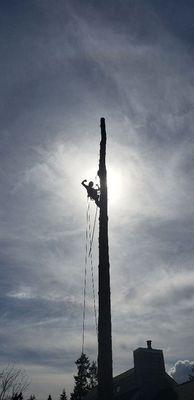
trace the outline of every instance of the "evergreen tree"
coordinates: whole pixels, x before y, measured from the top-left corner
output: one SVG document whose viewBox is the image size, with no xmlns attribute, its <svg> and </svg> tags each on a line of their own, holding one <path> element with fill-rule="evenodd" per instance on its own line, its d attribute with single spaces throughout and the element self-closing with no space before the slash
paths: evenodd
<svg viewBox="0 0 194 400">
<path fill-rule="evenodd" d="M 78 371 L 77 375 L 74 376 L 75 384 L 73 392 L 71 394 L 71 400 L 82 400 L 83 398 L 89 390 L 89 386 L 88 382 L 89 376 L 89 372 L 90 362 L 86 354 L 82 353 L 80 357 L 75 362 Z"/>
<path fill-rule="evenodd" d="M 60 400 L 68 400 L 67 397 L 65 389 L 64 388 L 60 396 Z"/>
<path fill-rule="evenodd" d="M 97 366 L 95 361 L 93 361 L 89 368 L 89 388 L 92 389 L 98 384 L 97 370 Z"/>
<path fill-rule="evenodd" d="M 47 400 L 52 400 L 51 394 L 50 393 Z"/>
</svg>

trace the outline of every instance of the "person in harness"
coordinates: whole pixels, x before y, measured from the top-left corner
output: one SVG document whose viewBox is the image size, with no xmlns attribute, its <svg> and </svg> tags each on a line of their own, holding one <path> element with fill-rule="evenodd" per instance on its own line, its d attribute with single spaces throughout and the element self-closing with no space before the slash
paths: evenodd
<svg viewBox="0 0 194 400">
<path fill-rule="evenodd" d="M 95 201 L 96 204 L 99 208 L 100 206 L 100 189 L 98 185 L 97 184 L 95 189 L 94 184 L 91 180 L 88 185 L 86 184 L 87 180 L 86 179 L 82 181 L 81 184 L 85 187 L 87 191 L 88 197 Z"/>
</svg>

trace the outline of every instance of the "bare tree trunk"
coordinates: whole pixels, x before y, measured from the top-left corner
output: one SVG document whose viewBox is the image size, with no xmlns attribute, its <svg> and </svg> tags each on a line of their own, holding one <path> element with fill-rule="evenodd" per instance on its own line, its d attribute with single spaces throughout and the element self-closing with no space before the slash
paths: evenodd
<svg viewBox="0 0 194 400">
<path fill-rule="evenodd" d="M 98 172 L 100 180 L 100 207 L 99 230 L 99 310 L 98 333 L 98 400 L 112 400 L 113 392 L 113 383 L 112 360 L 112 347 L 111 324 L 111 310 L 110 287 L 110 273 L 108 237 L 108 224 L 107 201 L 107 182 L 106 159 L 106 135 L 105 122 L 104 118 L 101 118 L 101 136 L 100 151 L 99 172 Z"/>
</svg>

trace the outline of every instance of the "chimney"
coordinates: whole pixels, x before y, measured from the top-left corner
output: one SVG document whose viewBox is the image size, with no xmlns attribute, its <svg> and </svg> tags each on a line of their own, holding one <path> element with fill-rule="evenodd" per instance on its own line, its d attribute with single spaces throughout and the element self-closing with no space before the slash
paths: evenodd
<svg viewBox="0 0 194 400">
<path fill-rule="evenodd" d="M 148 339 L 146 348 L 137 348 L 134 352 L 134 365 L 137 383 L 140 389 L 142 394 L 142 398 L 145 400 L 151 400 L 155 398 L 159 391 L 166 388 L 168 384 L 166 379 L 165 372 L 165 368 L 163 355 L 163 351 L 158 349 L 152 349 L 152 341 Z"/>
<path fill-rule="evenodd" d="M 147 340 L 147 347 L 148 349 L 152 349 L 151 345 L 152 341 L 151 340 Z"/>
</svg>

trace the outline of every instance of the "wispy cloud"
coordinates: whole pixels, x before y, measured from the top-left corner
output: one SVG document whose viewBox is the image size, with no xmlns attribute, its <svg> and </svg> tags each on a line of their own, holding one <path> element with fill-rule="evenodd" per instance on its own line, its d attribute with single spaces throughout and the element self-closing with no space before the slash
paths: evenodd
<svg viewBox="0 0 194 400">
<path fill-rule="evenodd" d="M 1 202 L 0 214 L 1 218 L 0 246 L 1 254 L 1 320 L 2 364 L 14 360 L 31 371 L 34 388 L 45 396 L 44 382 L 48 383 L 49 391 L 57 391 L 56 384 L 63 386 L 63 375 L 69 390 L 72 383 L 73 364 L 81 349 L 83 274 L 85 235 L 85 193 L 80 184 L 83 178 L 94 179 L 98 168 L 99 117 L 106 116 L 108 137 L 107 159 L 108 169 L 117 170 L 119 180 L 117 201 L 109 203 L 109 212 L 114 361 L 115 372 L 121 372 L 131 364 L 126 350 L 141 346 L 148 337 L 153 339 L 155 347 L 164 348 L 168 369 L 179 359 L 191 358 L 193 348 L 193 206 L 194 202 L 193 179 L 193 68 L 192 43 L 190 37 L 192 6 L 185 5 L 184 9 L 173 2 L 164 8 L 159 2 L 127 1 L 122 3 L 98 2 L 54 2 L 50 1 L 34 4 L 5 4 L 2 9 L 2 58 L 0 81 L 3 98 L 1 105 L 1 164 L 0 168 Z M 91 289 L 88 287 L 86 349 L 93 359 L 96 355 L 96 344 L 94 320 L 92 313 Z M 97 273 L 97 239 L 94 246 L 95 280 Z M 91 278 L 88 272 L 88 286 Z"/>
</svg>

